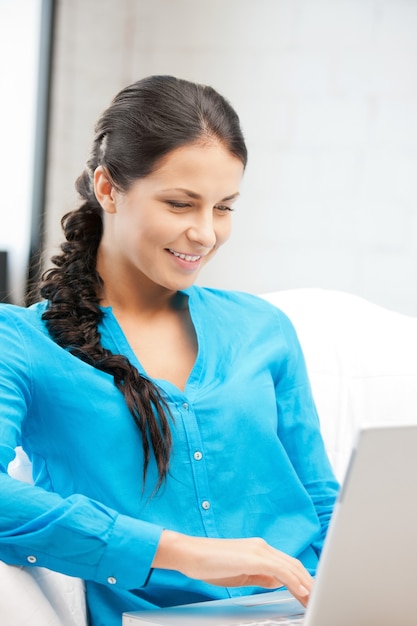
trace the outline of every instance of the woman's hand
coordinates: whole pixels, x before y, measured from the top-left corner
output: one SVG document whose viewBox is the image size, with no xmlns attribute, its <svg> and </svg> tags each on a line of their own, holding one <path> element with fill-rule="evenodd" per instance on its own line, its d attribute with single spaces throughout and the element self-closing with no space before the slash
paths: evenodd
<svg viewBox="0 0 417 626">
<path fill-rule="evenodd" d="M 235 539 L 219 539 L 192 537 L 164 529 L 152 566 L 156 568 L 177 570 L 187 576 L 220 586 L 258 586 L 269 588 L 284 586 L 306 607 L 313 580 L 300 561 L 272 547 L 261 538 Z"/>
</svg>

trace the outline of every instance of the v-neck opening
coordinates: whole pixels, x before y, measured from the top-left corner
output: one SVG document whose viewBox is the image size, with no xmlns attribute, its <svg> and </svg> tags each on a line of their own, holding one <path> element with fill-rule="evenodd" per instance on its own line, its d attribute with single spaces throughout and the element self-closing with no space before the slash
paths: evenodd
<svg viewBox="0 0 417 626">
<path fill-rule="evenodd" d="M 195 287 L 177 292 L 183 294 L 187 297 L 188 310 L 195 334 L 197 346 L 197 351 L 195 360 L 187 379 L 183 390 L 169 380 L 163 378 L 151 377 L 143 366 L 130 344 L 118 320 L 114 313 L 111 305 L 100 307 L 105 315 L 102 323 L 109 333 L 118 353 L 126 356 L 131 363 L 137 368 L 140 374 L 156 383 L 160 387 L 170 395 L 188 397 L 198 388 L 201 376 L 204 350 L 204 335 L 201 331 L 199 321 L 199 317 L 196 313 L 196 307 L 197 291 Z"/>
</svg>

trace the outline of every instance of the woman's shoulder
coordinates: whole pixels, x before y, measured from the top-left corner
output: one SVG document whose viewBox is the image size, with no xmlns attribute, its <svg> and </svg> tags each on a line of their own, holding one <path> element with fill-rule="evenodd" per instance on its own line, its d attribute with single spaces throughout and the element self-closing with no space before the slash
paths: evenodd
<svg viewBox="0 0 417 626">
<path fill-rule="evenodd" d="M 230 303 L 231 306 L 242 306 L 258 308 L 266 310 L 276 309 L 276 307 L 258 295 L 248 292 L 237 290 L 231 290 L 219 289 L 201 286 L 194 286 L 189 290 L 190 294 L 199 297 L 199 299 L 204 300 L 208 302 L 226 304 Z"/>
<path fill-rule="evenodd" d="M 275 321 L 286 317 L 284 313 L 273 304 L 264 299 L 260 296 L 247 292 L 236 290 L 226 290 L 204 287 L 194 286 L 190 292 L 190 296 L 203 304 L 206 309 L 221 309 L 224 315 L 239 315 L 239 318 L 258 316 L 274 319 Z"/>
<path fill-rule="evenodd" d="M 0 323 L 4 329 L 4 327 L 10 328 L 10 330 L 14 327 L 18 327 L 22 329 L 28 327 L 32 329 L 36 328 L 40 330 L 44 328 L 44 324 L 42 320 L 42 315 L 46 308 L 47 304 L 44 300 L 28 307 L 12 304 L 0 303 Z"/>
<path fill-rule="evenodd" d="M 237 290 L 225 290 L 194 286 L 190 292 L 191 300 L 197 300 L 201 305 L 200 313 L 206 320 L 219 320 L 228 325 L 229 329 L 235 325 L 239 325 L 240 329 L 244 329 L 253 335 L 259 333 L 266 336 L 270 335 L 286 337 L 286 341 L 292 343 L 296 335 L 295 327 L 287 314 L 274 304 L 259 295 Z"/>
</svg>

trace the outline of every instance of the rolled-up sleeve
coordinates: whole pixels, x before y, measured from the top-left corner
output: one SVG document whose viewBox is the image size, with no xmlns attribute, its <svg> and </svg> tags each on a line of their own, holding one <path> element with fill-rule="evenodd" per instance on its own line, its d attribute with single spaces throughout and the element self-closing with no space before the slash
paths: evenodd
<svg viewBox="0 0 417 626">
<path fill-rule="evenodd" d="M 15 479 L 8 475 L 8 465 L 14 459 L 16 446 L 21 445 L 24 435 L 26 415 L 33 409 L 33 384 L 32 371 L 36 368 L 31 362 L 34 358 L 26 348 L 31 342 L 36 343 L 36 328 L 29 328 L 24 335 L 20 326 L 6 308 L 1 307 L 0 315 L 0 560 L 10 564 L 45 567 L 69 575 L 105 584 L 116 585 L 126 589 L 138 588 L 144 585 L 149 575 L 162 530 L 160 526 L 123 514 L 83 494 L 63 495 Z"/>
</svg>

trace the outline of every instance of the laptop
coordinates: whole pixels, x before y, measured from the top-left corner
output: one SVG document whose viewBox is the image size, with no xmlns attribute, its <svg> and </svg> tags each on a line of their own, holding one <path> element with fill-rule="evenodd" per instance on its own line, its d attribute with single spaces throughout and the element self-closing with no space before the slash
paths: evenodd
<svg viewBox="0 0 417 626">
<path fill-rule="evenodd" d="M 344 482 L 330 524 L 307 610 L 285 590 L 161 609 L 132 612 L 123 614 L 123 626 L 265 626 L 299 624 L 306 626 L 417 626 L 417 428 L 417 424 L 363 427 L 358 433 Z"/>
</svg>

